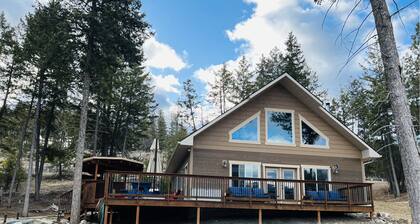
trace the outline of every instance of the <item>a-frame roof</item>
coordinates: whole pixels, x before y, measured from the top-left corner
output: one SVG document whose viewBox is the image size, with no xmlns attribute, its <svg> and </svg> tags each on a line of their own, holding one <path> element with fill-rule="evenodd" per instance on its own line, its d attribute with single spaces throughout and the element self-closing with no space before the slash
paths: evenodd
<svg viewBox="0 0 420 224">
<path fill-rule="evenodd" d="M 359 137 L 343 124 L 323 107 L 322 103 L 319 99 L 300 84 L 288 74 L 283 74 L 260 89 L 252 94 L 246 99 L 224 113 L 220 115 L 213 120 L 191 134 L 179 142 L 179 146 L 193 146 L 194 142 L 194 137 L 201 133 L 219 121 L 247 103 L 254 98 L 258 96 L 274 85 L 280 83 L 289 91 L 294 95 L 299 98 L 319 116 L 325 120 L 330 125 L 358 148 L 362 151 L 362 158 L 365 160 L 382 157 Z"/>
</svg>

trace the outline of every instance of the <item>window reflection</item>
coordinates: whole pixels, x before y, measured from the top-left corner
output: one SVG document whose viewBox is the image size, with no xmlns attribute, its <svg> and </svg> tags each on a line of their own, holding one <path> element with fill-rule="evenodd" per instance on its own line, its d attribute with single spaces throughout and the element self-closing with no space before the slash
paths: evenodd
<svg viewBox="0 0 420 224">
<path fill-rule="evenodd" d="M 257 142 L 258 140 L 258 117 L 255 117 L 255 118 L 251 120 L 235 131 L 232 134 L 231 138 L 232 140 L 247 141 Z"/>
<path fill-rule="evenodd" d="M 282 112 L 268 111 L 266 112 L 267 126 L 267 141 L 271 143 L 290 144 L 294 144 L 293 137 L 292 113 L 286 112 Z"/>
<path fill-rule="evenodd" d="M 302 143 L 304 144 L 311 145 L 326 146 L 327 144 L 326 138 L 323 137 L 318 133 L 314 130 L 302 120 L 301 123 L 302 131 L 301 136 L 302 134 Z"/>
</svg>

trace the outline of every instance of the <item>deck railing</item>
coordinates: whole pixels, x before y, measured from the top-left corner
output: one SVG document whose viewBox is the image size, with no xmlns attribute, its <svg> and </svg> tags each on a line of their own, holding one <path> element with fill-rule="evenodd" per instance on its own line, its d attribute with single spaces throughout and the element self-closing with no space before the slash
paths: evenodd
<svg viewBox="0 0 420 224">
<path fill-rule="evenodd" d="M 190 175 L 182 174 L 141 173 L 125 172 L 114 172 L 110 171 L 105 174 L 105 199 L 161 200 L 168 200 L 173 201 L 177 200 L 202 201 L 210 201 L 223 203 L 236 202 L 263 203 L 284 204 L 297 204 L 302 206 L 315 204 L 329 206 L 329 205 L 344 206 L 373 206 L 372 193 L 372 184 L 368 183 L 338 182 L 332 182 L 301 180 L 270 179 L 260 178 L 241 178 L 217 176 Z"/>
</svg>

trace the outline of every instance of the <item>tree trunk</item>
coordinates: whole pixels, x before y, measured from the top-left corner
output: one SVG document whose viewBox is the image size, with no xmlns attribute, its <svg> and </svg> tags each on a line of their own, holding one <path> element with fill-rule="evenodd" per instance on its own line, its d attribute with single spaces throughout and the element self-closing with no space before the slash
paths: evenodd
<svg viewBox="0 0 420 224">
<path fill-rule="evenodd" d="M 13 63 L 9 71 L 9 74 L 6 86 L 6 92 L 4 96 L 2 107 L 0 109 L 0 120 L 1 120 L 6 110 L 8 97 L 10 93 L 10 89 L 12 85 L 12 79 L 14 67 Z"/>
<path fill-rule="evenodd" d="M 33 155 L 35 151 L 39 144 L 39 134 L 40 118 L 41 102 L 42 98 L 43 82 L 44 82 L 43 71 L 41 70 L 39 74 L 40 74 L 38 89 L 37 103 L 35 112 L 33 130 L 32 141 L 29 156 L 29 160 L 27 177 L 24 202 L 22 213 L 22 216 L 28 216 L 29 204 L 31 186 L 31 182 L 33 167 Z"/>
<path fill-rule="evenodd" d="M 99 122 L 100 114 L 99 109 L 100 107 L 99 102 L 96 109 L 95 127 L 94 133 L 93 146 L 93 156 L 96 156 L 97 154 L 97 148 L 98 136 Z"/>
<path fill-rule="evenodd" d="M 409 195 L 409 202 L 411 209 L 413 223 L 420 223 L 420 154 L 418 146 L 415 139 L 415 133 L 408 102 L 405 91 L 405 87 L 402 81 L 398 53 L 395 41 L 391 19 L 385 0 L 370 0 L 375 21 L 378 38 L 388 89 L 390 93 L 390 100 L 398 138 L 399 146 L 406 184 Z"/>
<path fill-rule="evenodd" d="M 82 169 L 83 157 L 85 145 L 85 139 L 87 120 L 88 103 L 89 97 L 90 78 L 88 74 L 85 74 L 83 84 L 83 96 L 81 104 L 81 112 L 79 128 L 79 133 L 77 146 L 76 151 L 76 155 L 74 173 L 73 184 L 73 188 L 72 199 L 70 223 L 73 224 L 78 224 L 80 217 L 81 196 L 82 174 Z"/>
<path fill-rule="evenodd" d="M 37 181 L 36 180 L 35 191 L 35 200 L 39 200 L 41 186 L 45 161 L 46 153 L 48 149 L 48 143 L 51 132 L 52 126 L 53 120 L 54 122 L 54 117 L 55 103 L 53 102 L 49 113 L 48 115 L 48 119 L 46 127 L 46 131 L 44 140 L 44 144 L 43 148 L 40 153 L 40 162 L 38 172 L 36 175 Z M 55 100 L 54 98 L 53 101 Z"/>
<path fill-rule="evenodd" d="M 31 101 L 28 110 L 28 112 L 21 130 L 19 141 L 19 148 L 18 155 L 16 159 L 15 166 L 13 172 L 12 178 L 9 190 L 8 201 L 8 207 L 12 206 L 11 205 L 11 200 L 13 193 L 14 187 L 16 180 L 17 173 L 20 167 L 20 164 L 23 153 L 24 143 L 26 137 L 28 125 L 31 118 L 32 109 L 35 95 L 32 95 Z"/>
</svg>

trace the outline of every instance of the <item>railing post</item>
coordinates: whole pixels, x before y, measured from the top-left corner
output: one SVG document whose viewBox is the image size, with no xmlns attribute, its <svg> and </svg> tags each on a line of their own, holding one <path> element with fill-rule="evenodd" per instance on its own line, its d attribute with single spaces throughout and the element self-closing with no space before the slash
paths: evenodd
<svg viewBox="0 0 420 224">
<path fill-rule="evenodd" d="M 110 175 L 107 171 L 105 174 L 105 182 L 104 195 L 105 201 L 108 199 L 109 195 L 109 180 L 110 182 L 109 177 Z"/>
<path fill-rule="evenodd" d="M 346 186 L 347 184 L 347 190 L 348 196 L 347 201 L 348 199 L 348 206 L 350 210 L 351 206 L 351 195 L 349 185 L 347 182 Z"/>
<path fill-rule="evenodd" d="M 278 195 L 277 194 L 279 193 L 278 190 L 279 192 L 278 187 L 278 182 L 279 181 L 275 180 L 275 190 L 274 195 L 275 199 L 276 207 L 278 206 Z"/>
<path fill-rule="evenodd" d="M 327 201 L 328 197 L 327 184 L 328 183 L 324 182 L 324 202 L 325 208 L 327 208 L 327 204 L 328 202 Z"/>
<path fill-rule="evenodd" d="M 301 208 L 303 208 L 303 200 L 304 196 L 303 185 L 303 181 L 301 180 L 299 180 L 300 186 L 300 192 L 298 193 L 300 193 L 299 197 L 300 195 L 300 200 Z"/>
</svg>

